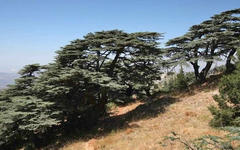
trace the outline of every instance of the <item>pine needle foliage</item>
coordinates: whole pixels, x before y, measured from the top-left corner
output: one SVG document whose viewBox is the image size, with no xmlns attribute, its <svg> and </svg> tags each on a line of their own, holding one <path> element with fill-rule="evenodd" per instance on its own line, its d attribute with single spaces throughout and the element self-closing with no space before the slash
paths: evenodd
<svg viewBox="0 0 240 150">
<path fill-rule="evenodd" d="M 188 140 L 182 136 L 174 132 L 169 136 L 166 136 L 163 141 L 162 143 L 161 141 L 162 146 L 166 146 L 167 141 L 177 142 L 182 143 L 186 150 L 239 150 L 240 148 L 240 143 L 239 145 L 240 137 L 240 128 L 238 127 L 225 127 L 220 129 L 227 131 L 228 133 L 227 135 L 223 137 L 208 135 L 203 136 L 199 138 L 191 140 Z"/>
<path fill-rule="evenodd" d="M 165 81 L 162 91 L 167 92 L 178 92 L 187 91 L 188 89 L 188 87 L 191 83 L 192 85 L 192 79 L 190 78 L 192 74 L 190 73 L 186 74 L 181 66 L 179 73 L 176 75 L 172 77 L 167 81 Z"/>
<path fill-rule="evenodd" d="M 191 64 L 194 70 L 196 79 L 200 82 L 205 82 L 207 74 L 211 68 L 214 61 L 219 60 L 225 57 L 226 59 L 226 66 L 227 72 L 231 72 L 234 68 L 232 64 L 231 65 L 232 58 L 236 52 L 236 50 L 239 46 L 239 41 L 240 31 L 239 33 L 240 19 L 239 15 L 240 13 L 240 9 L 233 9 L 235 10 L 226 11 L 219 14 L 215 15 L 208 20 L 204 21 L 197 25 L 192 26 L 187 33 L 182 36 L 169 40 L 166 45 L 169 46 L 166 50 L 166 56 L 170 57 L 170 61 L 169 65 L 175 65 L 180 63 L 187 62 Z M 202 70 L 198 70 L 200 69 L 199 62 L 202 61 L 206 63 Z"/>
<path fill-rule="evenodd" d="M 95 124 L 106 112 L 106 104 L 119 99 L 123 100 L 127 97 L 131 97 L 133 93 L 138 94 L 144 91 L 146 95 L 150 95 L 149 89 L 153 84 L 153 80 L 159 78 L 161 67 L 162 52 L 158 45 L 161 38 L 162 34 L 154 32 L 144 32 L 128 33 L 118 30 L 112 30 L 108 31 L 102 31 L 88 34 L 81 39 L 74 40 L 69 44 L 61 48 L 57 53 L 56 59 L 53 63 L 43 66 L 36 64 L 26 65 L 19 73 L 21 77 L 15 80 L 15 84 L 11 85 L 6 89 L 0 92 L 0 149 L 13 149 L 22 145 L 26 145 L 25 148 L 33 149 L 38 142 L 36 139 L 54 128 L 58 128 L 64 130 L 76 128 L 89 128 Z M 57 129 L 50 133 L 65 132 Z"/>
<path fill-rule="evenodd" d="M 219 89 L 220 95 L 218 95 L 214 96 L 214 100 L 218 103 L 218 107 L 213 106 L 209 107 L 209 109 L 214 117 L 210 124 L 213 126 L 219 127 L 226 126 L 240 126 L 240 64 L 238 61 L 237 66 L 237 68 L 234 73 L 224 76 L 221 80 Z M 238 58 L 240 58 L 239 51 L 238 53 Z"/>
<path fill-rule="evenodd" d="M 53 107 L 53 103 L 49 102 L 45 102 L 42 100 L 35 97 L 29 96 L 18 96 L 12 97 L 8 101 L 0 100 L 0 112 L 1 110 L 0 118 L 1 122 L 0 127 L 0 147 L 10 144 L 10 145 L 16 142 L 22 141 L 24 143 L 31 143 L 32 138 L 38 134 L 46 132 L 48 128 L 58 124 L 60 121 L 56 117 L 61 112 L 57 111 L 54 111 Z"/>
</svg>

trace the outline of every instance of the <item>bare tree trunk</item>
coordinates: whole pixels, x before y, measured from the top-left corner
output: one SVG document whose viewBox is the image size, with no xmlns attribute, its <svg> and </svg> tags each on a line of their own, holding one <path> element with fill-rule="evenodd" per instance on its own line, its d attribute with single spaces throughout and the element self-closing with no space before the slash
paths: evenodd
<svg viewBox="0 0 240 150">
<path fill-rule="evenodd" d="M 235 68 L 235 67 L 231 62 L 232 58 L 236 51 L 236 49 L 232 49 L 229 53 L 226 61 L 226 66 L 225 64 L 226 68 L 226 73 L 231 73 Z"/>
<path fill-rule="evenodd" d="M 111 76 L 113 75 L 113 71 L 116 65 L 118 59 L 121 53 L 120 51 L 117 51 L 116 55 L 112 62 L 108 71 L 108 75 Z"/>
<path fill-rule="evenodd" d="M 101 89 L 101 97 L 99 105 L 98 103 L 99 107 L 99 111 L 98 109 L 99 113 L 101 113 L 105 114 L 106 112 L 106 106 L 108 98 L 107 92 L 106 89 Z"/>
<path fill-rule="evenodd" d="M 133 92 L 133 87 L 130 85 L 128 85 L 128 87 L 126 91 L 126 95 L 128 96 L 132 96 Z"/>
<path fill-rule="evenodd" d="M 208 61 L 206 64 L 206 65 L 202 70 L 199 75 L 200 83 L 202 83 L 206 81 L 206 77 L 212 65 L 213 61 Z"/>
<path fill-rule="evenodd" d="M 190 63 L 192 64 L 194 71 L 196 81 L 197 80 L 199 80 L 199 66 L 197 61 L 193 62 Z"/>
</svg>

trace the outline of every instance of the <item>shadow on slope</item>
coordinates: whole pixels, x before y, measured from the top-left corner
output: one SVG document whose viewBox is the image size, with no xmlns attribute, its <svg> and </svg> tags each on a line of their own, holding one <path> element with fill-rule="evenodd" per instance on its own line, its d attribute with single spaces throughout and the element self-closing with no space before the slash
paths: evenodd
<svg viewBox="0 0 240 150">
<path fill-rule="evenodd" d="M 58 149 L 64 146 L 65 144 L 75 140 L 81 140 L 86 141 L 93 138 L 98 138 L 106 135 L 114 131 L 120 130 L 128 128 L 136 127 L 137 126 L 132 126 L 128 123 L 135 121 L 157 117 L 160 113 L 164 113 L 166 109 L 165 108 L 171 104 L 176 102 L 179 100 L 171 97 L 163 97 L 161 98 L 156 98 L 150 101 L 145 103 L 138 106 L 133 110 L 121 115 L 113 116 L 108 116 L 103 119 L 98 121 L 98 122 L 93 128 L 85 129 L 72 129 L 71 131 L 63 133 L 62 134 L 57 140 L 57 141 L 53 144 L 44 148 L 45 149 Z"/>
<path fill-rule="evenodd" d="M 170 97 L 161 97 L 163 98 L 156 99 L 152 101 L 148 102 L 145 103 L 140 105 L 133 110 L 121 115 L 110 117 L 107 118 L 101 121 L 99 121 L 98 126 L 102 132 L 102 134 L 106 134 L 112 131 L 113 130 L 128 128 L 129 127 L 128 123 L 135 121 L 157 117 L 159 114 L 164 112 L 166 107 L 171 104 L 177 101 L 177 99 Z"/>
</svg>

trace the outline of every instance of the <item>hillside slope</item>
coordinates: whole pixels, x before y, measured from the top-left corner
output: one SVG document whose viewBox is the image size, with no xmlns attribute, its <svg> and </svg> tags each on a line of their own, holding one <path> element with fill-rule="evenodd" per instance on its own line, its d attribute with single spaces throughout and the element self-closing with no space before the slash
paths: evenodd
<svg viewBox="0 0 240 150">
<path fill-rule="evenodd" d="M 105 134 L 101 134 L 101 131 L 98 136 L 95 136 L 88 139 L 82 139 L 66 144 L 61 150 L 73 150 L 77 149 L 94 150 L 166 150 L 183 149 L 182 145 L 178 143 L 168 143 L 168 147 L 162 147 L 161 142 L 165 136 L 169 135 L 173 131 L 183 136 L 187 139 L 197 138 L 197 137 L 208 134 L 215 135 L 221 135 L 225 134 L 221 131 L 211 128 L 208 124 L 212 117 L 207 107 L 212 104 L 215 105 L 215 103 L 212 96 L 219 93 L 217 89 L 213 89 L 206 91 L 195 90 L 191 95 L 187 94 L 179 96 L 167 97 L 163 97 L 148 103 L 137 102 L 121 108 L 117 108 L 115 114 L 112 118 L 119 118 L 115 119 L 106 120 L 98 126 L 98 130 L 105 132 L 110 131 Z"/>
</svg>

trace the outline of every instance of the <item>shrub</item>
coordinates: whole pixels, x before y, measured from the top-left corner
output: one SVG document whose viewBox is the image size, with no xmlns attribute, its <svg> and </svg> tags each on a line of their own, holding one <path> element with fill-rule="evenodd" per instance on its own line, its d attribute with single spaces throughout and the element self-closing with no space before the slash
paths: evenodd
<svg viewBox="0 0 240 150">
<path fill-rule="evenodd" d="M 181 68 L 179 73 L 174 77 L 170 77 L 172 78 L 170 79 L 169 80 L 164 82 L 164 85 L 162 90 L 166 92 L 181 91 L 189 90 L 188 89 L 188 85 L 192 82 L 188 82 L 193 80 L 191 79 L 190 81 L 186 76 L 186 75 L 183 70 L 182 68 Z M 190 75 L 189 73 L 188 75 Z"/>
<path fill-rule="evenodd" d="M 196 82 L 196 80 L 194 72 L 186 72 L 185 75 L 186 80 L 188 84 L 189 85 L 190 85 Z"/>
<path fill-rule="evenodd" d="M 115 109 L 117 106 L 114 102 L 110 102 L 106 104 L 106 111 L 108 111 L 108 112 Z"/>
<path fill-rule="evenodd" d="M 220 65 L 222 66 L 218 66 L 209 71 L 210 76 L 211 74 L 215 74 L 224 73 L 226 70 L 226 66 L 224 65 Z"/>
<path fill-rule="evenodd" d="M 162 143 L 161 141 L 162 146 L 167 146 L 167 144 L 166 144 L 168 140 L 176 142 L 179 142 L 184 145 L 185 149 L 190 150 L 239 150 L 240 147 L 239 142 L 237 145 L 236 141 L 239 141 L 240 139 L 240 128 L 234 127 L 227 127 L 221 128 L 229 133 L 227 135 L 223 137 L 208 135 L 203 136 L 199 138 L 191 140 L 186 140 L 185 138 L 178 134 L 174 132 L 169 136 L 166 136 Z M 231 144 L 234 143 L 235 141 L 235 145 Z"/>
<path fill-rule="evenodd" d="M 185 74 L 182 68 L 182 66 L 178 75 L 177 73 L 176 81 L 175 82 L 175 86 L 176 90 L 182 91 L 187 89 L 188 88 L 188 84 L 187 79 L 185 76 Z"/>
<path fill-rule="evenodd" d="M 216 127 L 229 126 L 240 126 L 240 65 L 238 62 L 237 67 L 237 68 L 233 74 L 227 75 L 222 78 L 220 82 L 220 86 L 219 89 L 220 95 L 215 95 L 214 98 L 218 105 L 218 107 L 212 106 L 208 107 L 214 117 L 210 123 L 211 125 Z"/>
</svg>

